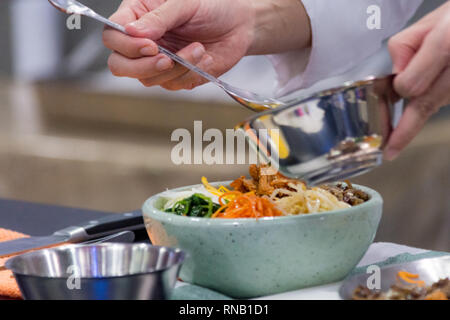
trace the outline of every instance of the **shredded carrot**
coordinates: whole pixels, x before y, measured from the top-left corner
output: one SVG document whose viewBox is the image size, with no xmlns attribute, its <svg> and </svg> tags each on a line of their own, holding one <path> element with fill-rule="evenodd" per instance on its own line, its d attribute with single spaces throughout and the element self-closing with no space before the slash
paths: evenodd
<svg viewBox="0 0 450 320">
<path fill-rule="evenodd" d="M 256 196 L 253 192 L 246 193 L 244 194 L 238 191 L 230 191 L 219 196 L 219 203 L 221 206 L 212 216 L 212 218 L 227 218 L 231 219 L 238 218 L 256 218 L 278 216 L 282 216 L 282 213 L 269 199 Z M 225 200 L 229 200 L 226 203 Z"/>
<path fill-rule="evenodd" d="M 411 284 L 416 284 L 420 286 L 424 286 L 425 284 L 425 282 L 421 280 L 413 280 L 419 278 L 419 276 L 418 274 L 414 274 L 401 270 L 403 271 L 399 271 L 397 275 L 399 279 Z"/>
<path fill-rule="evenodd" d="M 223 200 L 231 200 L 237 196 L 241 195 L 241 192 L 237 191 L 232 191 L 225 193 L 219 196 L 219 203 L 222 207 L 228 203 Z"/>
</svg>

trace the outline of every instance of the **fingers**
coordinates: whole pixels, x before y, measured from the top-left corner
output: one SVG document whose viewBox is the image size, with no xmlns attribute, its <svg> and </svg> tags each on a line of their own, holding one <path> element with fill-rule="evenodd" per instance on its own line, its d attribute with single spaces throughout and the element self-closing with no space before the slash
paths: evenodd
<svg viewBox="0 0 450 320">
<path fill-rule="evenodd" d="M 131 8 L 128 3 L 130 1 L 123 1 L 116 12 L 108 18 L 112 21 L 117 23 L 121 25 L 125 25 L 136 20 L 137 18 L 134 12 Z"/>
<path fill-rule="evenodd" d="M 425 38 L 417 52 L 404 69 L 395 79 L 394 86 L 397 92 L 404 97 L 417 97 L 425 93 L 442 72 L 449 64 L 450 50 L 447 44 L 448 40 L 443 36 L 447 33 L 439 28 L 434 28 Z"/>
<path fill-rule="evenodd" d="M 178 90 L 185 89 L 189 90 L 208 82 L 207 80 L 195 72 L 194 71 L 190 71 L 185 74 L 179 77 L 166 82 L 160 85 L 164 88 L 168 90 Z M 197 66 L 203 70 L 209 72 L 210 67 L 213 65 L 213 58 L 207 54 L 205 54 L 202 59 L 202 60 Z"/>
<path fill-rule="evenodd" d="M 403 71 L 407 66 L 416 53 L 418 51 L 423 40 L 429 31 L 429 27 L 424 26 L 415 25 L 411 27 L 406 29 L 392 37 L 389 41 L 388 44 L 389 51 L 392 59 L 393 65 L 393 73 L 399 73 Z"/>
<path fill-rule="evenodd" d="M 160 74 L 165 71 L 170 70 L 174 65 L 173 61 L 161 53 L 154 57 L 144 57 L 137 59 L 130 59 L 121 55 L 117 53 L 112 53 L 108 60 L 108 65 L 113 75 L 120 77 L 127 77 L 139 79 Z"/>
<path fill-rule="evenodd" d="M 397 127 L 392 134 L 385 149 L 384 155 L 387 160 L 392 160 L 396 158 L 401 150 L 413 139 L 422 128 L 428 118 L 442 106 L 450 103 L 450 68 L 447 68 L 432 85 L 431 89 L 425 94 L 410 101 Z"/>
<path fill-rule="evenodd" d="M 393 73 L 401 73 L 407 66 L 418 50 L 426 37 L 440 19 L 441 14 L 440 10 L 435 10 L 425 16 L 416 23 L 400 32 L 391 38 L 388 43 L 389 49 L 393 63 Z"/>
<path fill-rule="evenodd" d="M 176 64 L 169 58 L 163 54 L 159 54 L 153 57 L 144 57 L 136 59 L 131 59 L 117 53 L 113 53 L 108 60 L 108 64 L 111 71 L 115 76 L 123 77 L 127 77 L 139 79 L 146 86 L 160 85 L 166 82 L 182 76 L 188 72 L 186 68 L 180 65 Z M 184 59 L 195 65 L 201 61 L 205 53 L 204 47 L 199 43 L 193 43 L 178 52 L 178 55 Z"/>
<path fill-rule="evenodd" d="M 146 77 L 141 77 L 140 80 L 143 85 L 148 87 L 157 85 L 161 85 L 170 81 L 178 78 L 188 73 L 189 70 L 182 66 L 183 65 L 176 64 L 172 69 L 166 72 L 156 75 L 150 75 L 150 74 Z M 184 59 L 195 65 L 199 64 L 205 54 L 205 48 L 199 43 L 194 43 L 179 51 L 177 54 Z M 177 90 L 186 88 L 190 88 L 187 82 L 182 85 L 178 84 L 177 87 L 169 85 L 171 83 L 164 87 L 170 90 Z M 189 81 L 193 81 L 190 78 Z"/>
<path fill-rule="evenodd" d="M 129 58 L 138 58 L 144 56 L 155 56 L 159 51 L 156 43 L 149 39 L 132 37 L 110 28 L 105 28 L 103 35 L 103 42 L 106 47 L 111 50 L 119 53 Z M 128 7 L 124 7 L 122 6 L 116 13 L 111 16 L 111 20 L 122 25 L 125 25 L 130 22 L 136 20 L 136 17 L 133 11 Z"/>
<path fill-rule="evenodd" d="M 395 90 L 402 96 L 411 99 L 397 127 L 392 134 L 385 149 L 384 155 L 386 159 L 393 160 L 423 127 L 428 118 L 442 106 L 450 103 L 450 35 L 449 31 L 450 22 L 448 14 L 450 7 L 450 1 L 422 19 L 416 24 L 393 37 L 388 44 L 394 66 L 394 72 L 398 73 L 394 81 Z"/>
<path fill-rule="evenodd" d="M 133 22 L 126 25 L 126 31 L 130 34 L 137 37 L 143 37 L 155 40 L 160 39 L 166 32 L 183 24 L 192 18 L 199 5 L 199 0 L 183 1 L 182 5 L 180 0 L 168 0 L 158 7 L 146 14 L 136 21 Z"/>
<path fill-rule="evenodd" d="M 110 29 L 106 29 L 103 33 L 103 42 L 106 47 L 111 50 L 117 52 L 126 57 L 131 58 L 137 58 L 145 56 L 153 56 L 158 54 L 159 50 L 156 43 L 148 39 L 142 38 L 137 38 L 129 36 L 117 31 Z"/>
</svg>

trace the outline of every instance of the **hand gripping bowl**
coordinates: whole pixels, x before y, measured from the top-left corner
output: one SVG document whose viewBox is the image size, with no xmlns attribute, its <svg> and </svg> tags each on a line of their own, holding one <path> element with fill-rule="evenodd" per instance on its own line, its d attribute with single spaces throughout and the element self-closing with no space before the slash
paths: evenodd
<svg viewBox="0 0 450 320">
<path fill-rule="evenodd" d="M 179 247 L 189 255 L 179 274 L 182 280 L 218 291 L 235 298 L 248 298 L 273 294 L 341 280 L 355 267 L 373 241 L 382 213 L 382 198 L 376 191 L 362 186 L 353 186 L 369 194 L 370 198 L 367 202 L 347 209 L 329 212 L 304 215 L 254 219 L 216 219 L 184 217 L 160 211 L 167 200 L 163 193 L 155 195 L 146 201 L 143 206 L 144 221 L 152 244 Z M 176 189 L 171 191 L 189 190 L 199 185 Z M 229 182 L 211 184 L 216 186 L 229 184 Z"/>
<path fill-rule="evenodd" d="M 309 185 L 342 180 L 368 171 L 382 163 L 382 149 L 403 112 L 403 103 L 394 103 L 399 99 L 392 88 L 394 75 L 380 77 L 370 77 L 364 80 L 346 83 L 341 87 L 320 92 L 308 98 L 256 115 L 236 127 L 237 131 L 244 134 L 251 147 L 255 149 L 265 162 L 277 165 L 279 171 L 285 175 L 303 180 Z"/>
<path fill-rule="evenodd" d="M 10 259 L 6 263 L 6 267 L 13 272 L 22 294 L 25 299 L 50 300 L 134 300 L 165 299 L 169 298 L 176 281 L 180 267 L 184 260 L 185 255 L 182 250 L 163 247 L 158 247 L 143 243 L 133 244 L 106 243 L 93 245 L 69 245 L 57 248 L 41 250 L 20 255 Z"/>
</svg>

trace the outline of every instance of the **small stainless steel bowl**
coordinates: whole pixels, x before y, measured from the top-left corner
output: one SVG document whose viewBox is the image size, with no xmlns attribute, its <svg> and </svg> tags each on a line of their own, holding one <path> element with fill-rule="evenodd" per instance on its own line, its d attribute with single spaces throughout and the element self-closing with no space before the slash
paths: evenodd
<svg viewBox="0 0 450 320">
<path fill-rule="evenodd" d="M 244 133 L 249 143 L 265 161 L 274 164 L 282 174 L 301 179 L 311 185 L 340 180 L 366 172 L 382 163 L 382 149 L 403 112 L 403 103 L 394 103 L 400 100 L 393 89 L 394 75 L 379 77 L 370 77 L 364 80 L 346 83 L 340 87 L 323 91 L 301 101 L 289 103 L 289 105 L 258 114 L 238 125 L 235 129 Z"/>
<path fill-rule="evenodd" d="M 450 256 L 443 256 L 441 257 L 429 258 L 395 264 L 381 267 L 379 274 L 379 283 L 380 287 L 377 289 L 371 289 L 377 292 L 387 292 L 391 286 L 397 283 L 398 279 L 398 272 L 402 270 L 419 275 L 420 279 L 425 282 L 428 286 L 442 279 L 450 277 Z M 354 291 L 358 286 L 360 286 L 367 288 L 369 283 L 372 284 L 375 273 L 373 272 L 368 272 L 362 268 L 358 268 L 359 272 L 351 275 L 344 280 L 339 290 L 340 298 L 347 300 L 352 300 Z"/>
<path fill-rule="evenodd" d="M 165 299 L 169 298 L 185 256 L 184 252 L 179 249 L 153 246 L 148 244 L 112 244 L 108 243 L 96 245 L 70 245 L 58 248 L 41 250 L 21 255 L 8 260 L 5 266 L 13 272 L 24 299 L 66 300 L 70 299 L 81 300 L 134 300 Z"/>
</svg>

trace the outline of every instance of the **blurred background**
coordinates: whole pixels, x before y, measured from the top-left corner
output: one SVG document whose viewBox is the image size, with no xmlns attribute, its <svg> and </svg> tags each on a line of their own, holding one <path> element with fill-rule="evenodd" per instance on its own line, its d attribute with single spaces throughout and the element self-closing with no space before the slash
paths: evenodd
<svg viewBox="0 0 450 320">
<path fill-rule="evenodd" d="M 52 8 L 45 0 L 2 0 L 0 4 L 0 198 L 14 199 L 116 212 L 138 209 L 148 196 L 169 188 L 198 183 L 204 174 L 210 181 L 230 179 L 246 173 L 248 166 L 204 165 L 173 165 L 169 155 L 175 143 L 170 140 L 171 133 L 179 127 L 193 131 L 193 120 L 203 120 L 203 130 L 210 128 L 229 129 L 252 113 L 233 102 L 218 89 L 208 84 L 192 91 L 169 92 L 159 88 L 144 88 L 138 81 L 111 76 L 106 65 L 108 51 L 103 48 L 101 40 L 102 26 L 82 17 L 80 30 L 67 30 L 66 16 Z M 377 241 L 388 241 L 430 249 L 450 251 L 450 111 L 448 107 L 437 114 L 398 159 L 354 180 L 380 191 L 385 200 L 383 219 L 377 237 Z M 273 91 L 276 75 L 266 57 L 246 58 L 235 68 L 223 77 L 234 85 L 267 94 Z M 121 0 L 84 0 L 83 2 L 107 16 L 114 12 Z M 310 90 L 351 79 L 347 74 L 319 84 Z M 437 5 L 438 1 L 428 0 L 413 20 Z M 390 70 L 388 55 L 384 52 L 383 70 Z"/>
</svg>

